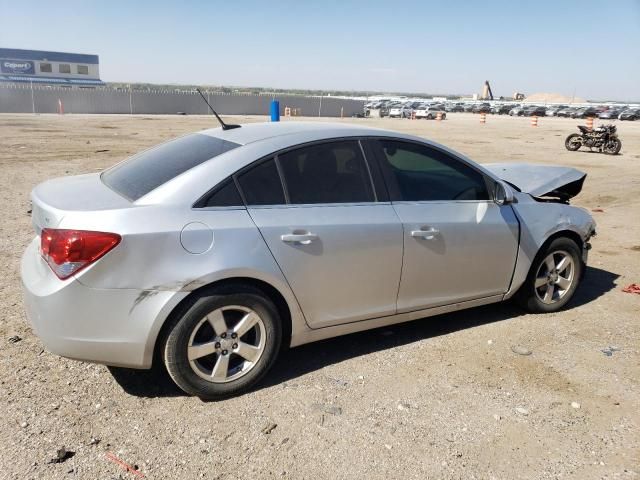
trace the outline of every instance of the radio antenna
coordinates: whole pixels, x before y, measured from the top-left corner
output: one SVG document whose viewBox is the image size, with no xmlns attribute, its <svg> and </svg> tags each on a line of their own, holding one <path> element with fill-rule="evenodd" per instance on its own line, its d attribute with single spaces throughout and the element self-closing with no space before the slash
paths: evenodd
<svg viewBox="0 0 640 480">
<path fill-rule="evenodd" d="M 224 130 L 228 130 L 238 128 L 242 127 L 240 126 L 242 125 L 226 124 L 209 103 L 199 88 L 196 88 L 196 90 L 200 95 L 211 111 L 215 116 L 221 125 L 222 129 Z"/>
</svg>

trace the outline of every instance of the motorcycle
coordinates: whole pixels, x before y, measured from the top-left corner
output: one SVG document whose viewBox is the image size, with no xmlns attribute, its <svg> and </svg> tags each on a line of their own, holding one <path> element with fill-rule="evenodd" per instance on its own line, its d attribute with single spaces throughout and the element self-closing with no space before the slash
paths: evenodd
<svg viewBox="0 0 640 480">
<path fill-rule="evenodd" d="M 615 155 L 621 151 L 622 144 L 617 135 L 617 128 L 613 125 L 606 125 L 591 129 L 579 125 L 578 128 L 581 133 L 577 134 L 575 133 L 568 136 L 565 141 L 565 147 L 570 151 L 576 151 L 582 147 L 587 147 L 591 150 L 596 147 L 600 153 Z"/>
</svg>

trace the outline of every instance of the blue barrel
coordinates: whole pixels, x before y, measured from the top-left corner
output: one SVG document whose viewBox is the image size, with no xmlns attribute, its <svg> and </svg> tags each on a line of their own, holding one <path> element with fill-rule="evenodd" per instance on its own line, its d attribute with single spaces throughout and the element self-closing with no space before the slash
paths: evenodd
<svg viewBox="0 0 640 480">
<path fill-rule="evenodd" d="M 271 121 L 274 122 L 279 122 L 280 120 L 279 101 L 277 100 L 272 100 L 270 106 L 270 111 Z"/>
</svg>

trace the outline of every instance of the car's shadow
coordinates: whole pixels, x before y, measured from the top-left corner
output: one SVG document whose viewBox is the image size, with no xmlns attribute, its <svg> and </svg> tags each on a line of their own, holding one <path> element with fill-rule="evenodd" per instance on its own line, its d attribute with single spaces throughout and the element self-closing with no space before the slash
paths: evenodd
<svg viewBox="0 0 640 480">
<path fill-rule="evenodd" d="M 257 388 L 260 389 L 280 384 L 308 373 L 351 358 L 416 342 L 423 340 L 482 325 L 512 319 L 525 314 L 521 309 L 510 302 L 505 302 L 432 317 L 427 319 L 404 323 L 329 339 L 302 346 L 283 352 L 276 364 Z M 114 378 L 127 394 L 143 397 L 167 397 L 185 395 L 171 380 L 161 364 L 150 370 L 138 370 L 108 367 Z M 619 275 L 599 268 L 587 267 L 586 275 L 568 308 L 574 308 L 591 302 L 614 288 L 615 282 Z"/>
</svg>

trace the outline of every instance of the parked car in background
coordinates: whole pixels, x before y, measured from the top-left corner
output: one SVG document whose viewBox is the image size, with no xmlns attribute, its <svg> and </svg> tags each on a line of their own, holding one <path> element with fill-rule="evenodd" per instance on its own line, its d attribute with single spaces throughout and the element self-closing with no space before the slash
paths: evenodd
<svg viewBox="0 0 640 480">
<path fill-rule="evenodd" d="M 545 113 L 546 116 L 556 116 L 558 111 L 568 108 L 568 106 L 566 105 L 553 105 L 547 107 Z"/>
<path fill-rule="evenodd" d="M 395 106 L 389 109 L 389 118 L 410 118 L 413 110 L 410 106 L 403 105 L 401 106 Z"/>
<path fill-rule="evenodd" d="M 581 118 L 594 117 L 598 116 L 598 110 L 594 107 L 584 107 L 577 110 L 572 113 L 571 118 Z"/>
<path fill-rule="evenodd" d="M 473 113 L 489 113 L 491 110 L 491 105 L 488 103 L 482 103 L 474 106 L 472 110 Z"/>
<path fill-rule="evenodd" d="M 22 257 L 21 274 L 27 316 L 48 351 L 78 360 L 145 370 L 161 361 L 175 383 L 187 393 L 212 400 L 239 394 L 255 386 L 273 366 L 282 348 L 514 298 L 527 311 L 542 313 L 559 311 L 571 300 L 583 276 L 595 223 L 587 210 L 568 205 L 569 199 L 579 193 L 586 175 L 572 168 L 524 164 L 481 165 L 440 145 L 415 136 L 354 125 L 307 122 L 273 122 L 212 129 L 187 135 L 147 150 L 102 172 L 49 180 L 32 191 L 32 220 L 35 236 Z"/>
<path fill-rule="evenodd" d="M 521 105 L 517 105 L 510 110 L 509 113 L 510 116 L 522 116 L 524 111 L 525 107 Z"/>
<path fill-rule="evenodd" d="M 473 104 L 465 104 L 463 108 L 464 112 L 473 112 L 475 107 L 477 107 Z"/>
<path fill-rule="evenodd" d="M 377 101 L 372 101 L 365 104 L 364 113 L 365 111 L 365 116 L 369 116 L 371 110 L 380 110 L 380 116 L 383 117 L 388 115 L 388 105 L 391 103 L 387 100 L 375 100 Z"/>
<path fill-rule="evenodd" d="M 609 109 L 602 112 L 598 114 L 598 118 L 601 119 L 618 119 L 618 118 L 623 111 L 622 109 L 614 108 L 609 108 Z"/>
<path fill-rule="evenodd" d="M 619 119 L 622 120 L 627 121 L 631 121 L 640 120 L 640 108 L 631 108 L 624 111 L 619 115 Z"/>
<path fill-rule="evenodd" d="M 494 105 L 491 109 L 491 113 L 501 115 L 509 114 L 509 113 L 513 108 L 513 106 L 509 104 L 504 104 L 500 105 Z"/>
<path fill-rule="evenodd" d="M 426 106 L 415 110 L 415 119 L 436 119 L 438 114 L 440 114 L 443 121 L 446 117 L 446 113 L 443 108 L 435 106 Z"/>
<path fill-rule="evenodd" d="M 542 106 L 532 105 L 524 108 L 522 114 L 524 116 L 545 116 L 546 114 L 546 107 Z"/>
<path fill-rule="evenodd" d="M 401 104 L 396 102 L 384 102 L 382 106 L 380 108 L 380 116 L 383 117 L 388 117 L 389 113 L 392 108 L 401 106 Z"/>
<path fill-rule="evenodd" d="M 464 105 L 459 103 L 457 104 L 447 104 L 445 107 L 445 111 L 448 112 L 464 112 Z"/>
<path fill-rule="evenodd" d="M 572 114 L 579 108 L 577 107 L 569 107 L 558 110 L 555 115 L 558 117 L 564 117 L 568 118 L 572 116 Z"/>
<path fill-rule="evenodd" d="M 401 106 L 402 105 L 396 102 L 386 102 L 380 107 L 381 111 L 382 114 L 383 110 L 385 112 L 385 116 L 388 116 L 390 109 L 399 106 Z"/>
</svg>

